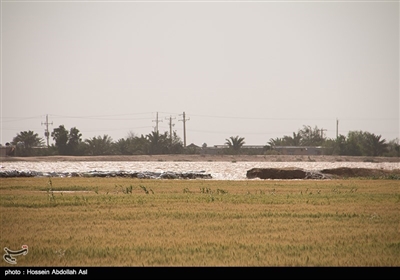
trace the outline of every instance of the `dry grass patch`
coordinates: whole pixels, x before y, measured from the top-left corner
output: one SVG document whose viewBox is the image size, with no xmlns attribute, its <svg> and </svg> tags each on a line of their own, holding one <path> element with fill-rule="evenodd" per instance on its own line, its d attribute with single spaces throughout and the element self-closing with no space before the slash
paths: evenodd
<svg viewBox="0 0 400 280">
<path fill-rule="evenodd" d="M 398 182 L 392 180 L 262 181 L 164 180 L 147 180 L 116 178 L 10 178 L 1 180 L 0 191 L 1 228 L 0 244 L 4 247 L 19 248 L 24 244 L 29 245 L 29 255 L 18 257 L 18 265 L 25 266 L 205 266 L 399 266 L 400 245 L 399 226 L 400 195 Z M 9 265 L 2 261 L 3 266 Z"/>
</svg>

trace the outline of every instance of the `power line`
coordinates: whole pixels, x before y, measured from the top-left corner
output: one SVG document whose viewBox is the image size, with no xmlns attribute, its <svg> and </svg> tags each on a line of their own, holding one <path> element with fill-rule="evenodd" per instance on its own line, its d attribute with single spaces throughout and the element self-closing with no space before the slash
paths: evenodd
<svg viewBox="0 0 400 280">
<path fill-rule="evenodd" d="M 300 121 L 309 120 L 331 120 L 331 118 L 280 118 L 260 117 L 254 117 L 234 116 L 228 116 L 208 115 L 202 115 L 192 114 L 192 116 L 202 117 L 209 118 L 214 118 L 229 119 L 233 119 L 252 120 L 262 120 L 281 121 L 293 121 L 293 120 L 297 121 L 302 120 Z"/>
<path fill-rule="evenodd" d="M 127 116 L 125 115 L 112 115 L 94 116 L 68 116 L 56 115 L 52 115 L 53 117 L 58 118 L 62 118 L 79 119 L 98 120 L 120 121 L 135 120 L 146 120 L 151 119 L 151 117 L 133 118 L 112 118 L 115 116 Z"/>
<path fill-rule="evenodd" d="M 141 113 L 118 114 L 100 115 L 86 115 L 88 116 L 80 115 L 76 116 L 66 115 L 61 115 L 50 114 L 48 115 L 54 118 L 70 118 L 83 119 L 116 120 L 144 120 L 153 118 L 151 117 L 142 117 L 138 118 L 129 116 L 152 114 L 155 112 L 145 112 Z M 285 121 L 325 121 L 323 120 L 330 121 L 336 118 L 304 118 L 300 117 L 292 118 L 266 117 L 253 117 L 239 116 L 215 115 L 191 114 L 191 116 L 206 118 L 235 119 L 250 120 Z M 361 118 L 341 118 L 341 120 L 346 121 L 398 121 L 398 118 L 377 118 L 369 117 Z M 41 118 L 43 116 L 39 115 L 38 116 L 22 117 L 2 117 L 3 122 L 9 122 L 20 121 L 37 118 Z M 178 115 L 178 113 L 164 112 L 156 112 L 159 113 L 163 113 L 173 115 Z M 127 115 L 127 118 L 114 118 L 117 117 L 123 117 Z"/>
<path fill-rule="evenodd" d="M 144 112 L 142 113 L 134 113 L 118 114 L 114 114 L 96 115 L 76 116 L 60 115 L 56 115 L 52 114 L 53 117 L 58 117 L 75 118 L 93 118 L 91 117 L 97 118 L 106 117 L 123 116 L 140 115 L 151 114 L 155 112 Z"/>
<path fill-rule="evenodd" d="M 42 117 L 40 114 L 39 116 L 25 117 L 20 118 L 14 117 L 2 117 L 2 121 L 5 122 L 9 122 L 22 121 L 26 120 L 33 119 L 41 118 Z"/>
</svg>

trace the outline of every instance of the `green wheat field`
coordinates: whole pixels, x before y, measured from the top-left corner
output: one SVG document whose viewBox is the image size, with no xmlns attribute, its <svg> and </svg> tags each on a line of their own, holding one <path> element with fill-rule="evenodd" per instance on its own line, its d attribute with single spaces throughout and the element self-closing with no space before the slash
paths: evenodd
<svg viewBox="0 0 400 280">
<path fill-rule="evenodd" d="M 19 251 L 24 244 L 30 248 L 28 254 L 17 257 L 17 264 L 11 265 L 2 259 L 1 266 L 68 266 L 130 266 L 303 266 L 400 266 L 400 185 L 398 180 L 364 179 L 324 180 L 257 180 L 235 181 L 200 180 L 144 180 L 128 178 L 0 178 L 0 195 L 1 227 L 0 246 Z"/>
</svg>

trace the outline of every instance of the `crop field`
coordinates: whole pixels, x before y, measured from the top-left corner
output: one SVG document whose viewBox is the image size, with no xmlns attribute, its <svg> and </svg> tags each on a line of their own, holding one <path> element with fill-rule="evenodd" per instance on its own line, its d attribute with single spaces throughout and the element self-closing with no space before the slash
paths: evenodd
<svg viewBox="0 0 400 280">
<path fill-rule="evenodd" d="M 350 179 L 340 180 L 249 180 L 243 181 L 189 180 L 144 180 L 127 178 L 4 178 L 0 179 L 0 195 L 1 227 L 0 246 L 19 251 L 24 244 L 29 247 L 29 253 L 17 257 L 17 264 L 11 265 L 2 259 L 1 266 L 130 266 L 296 266 L 400 266 L 400 185 L 398 180 Z"/>
</svg>

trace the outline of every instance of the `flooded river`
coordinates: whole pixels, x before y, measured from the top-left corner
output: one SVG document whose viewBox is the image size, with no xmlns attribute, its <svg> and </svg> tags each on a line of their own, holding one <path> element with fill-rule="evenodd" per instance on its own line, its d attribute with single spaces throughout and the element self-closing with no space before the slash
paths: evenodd
<svg viewBox="0 0 400 280">
<path fill-rule="evenodd" d="M 310 171 L 343 167 L 356 168 L 366 168 L 391 170 L 400 168 L 400 162 L 198 162 L 172 162 L 164 161 L 160 162 L 154 161 L 72 161 L 46 162 L 27 162 L 18 161 L 14 162 L 0 162 L 0 171 L 16 171 L 27 172 L 32 171 L 36 172 L 53 173 L 91 172 L 95 171 L 102 172 L 156 172 L 160 173 L 167 172 L 198 172 L 210 174 L 214 180 L 247 180 L 246 175 L 247 171 L 253 168 L 283 168 L 292 167 Z"/>
</svg>

